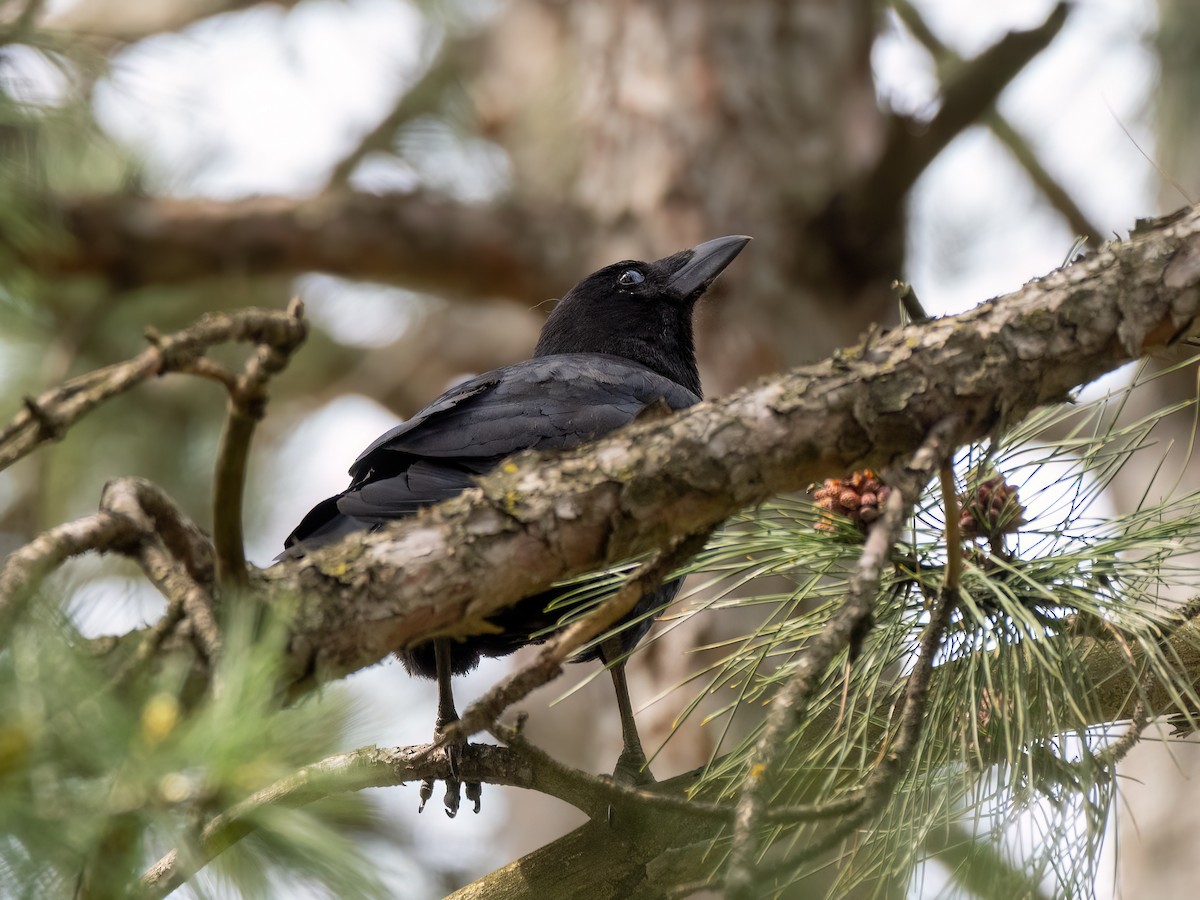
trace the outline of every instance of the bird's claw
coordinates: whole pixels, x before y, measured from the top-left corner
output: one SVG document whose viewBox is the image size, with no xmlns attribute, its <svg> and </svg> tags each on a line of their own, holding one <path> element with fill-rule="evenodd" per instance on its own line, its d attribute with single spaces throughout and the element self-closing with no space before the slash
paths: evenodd
<svg viewBox="0 0 1200 900">
<path fill-rule="evenodd" d="M 468 743 L 464 740 L 448 742 L 444 748 L 448 762 L 449 774 L 444 780 L 446 788 L 443 800 L 444 809 L 448 818 L 455 818 L 461 806 L 462 789 L 465 784 L 467 801 L 473 803 L 473 810 L 476 814 L 480 813 L 482 786 L 480 781 L 462 781 L 459 776 L 463 749 Z M 434 793 L 434 778 L 424 778 L 420 786 L 420 801 L 418 812 L 423 812 L 426 804 Z M 435 733 L 435 743 L 443 739 L 443 730 L 440 726 Z"/>
<path fill-rule="evenodd" d="M 443 801 L 445 812 L 448 818 L 455 818 L 460 807 L 461 795 L 461 782 L 456 778 L 446 778 L 446 789 Z"/>
<path fill-rule="evenodd" d="M 465 782 L 467 800 L 473 803 L 473 813 L 478 814 L 481 808 L 481 795 L 482 787 L 481 782 L 474 781 Z"/>
<path fill-rule="evenodd" d="M 422 813 L 428 801 L 432 796 L 434 788 L 434 780 L 431 778 L 424 778 L 421 783 L 419 792 L 420 802 L 418 809 L 418 814 Z"/>
</svg>

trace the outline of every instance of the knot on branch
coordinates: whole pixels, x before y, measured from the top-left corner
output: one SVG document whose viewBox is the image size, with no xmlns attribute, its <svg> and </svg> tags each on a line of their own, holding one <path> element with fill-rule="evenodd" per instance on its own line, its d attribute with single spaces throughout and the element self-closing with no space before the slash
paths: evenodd
<svg viewBox="0 0 1200 900">
<path fill-rule="evenodd" d="M 36 425 L 38 439 L 46 441 L 59 441 L 65 432 L 64 424 L 40 404 L 33 397 L 27 396 L 22 399 L 25 408 Z"/>
</svg>

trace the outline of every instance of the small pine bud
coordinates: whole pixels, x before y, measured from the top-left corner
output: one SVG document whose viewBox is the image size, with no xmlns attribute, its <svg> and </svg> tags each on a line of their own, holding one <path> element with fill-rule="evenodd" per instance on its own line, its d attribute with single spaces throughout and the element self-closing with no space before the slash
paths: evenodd
<svg viewBox="0 0 1200 900">
<path fill-rule="evenodd" d="M 1019 500 L 1017 488 L 1007 483 L 1002 476 L 996 476 L 979 484 L 974 491 L 960 498 L 961 506 L 960 527 L 965 538 L 986 538 L 991 541 L 1000 541 L 1004 535 L 1016 533 L 1025 522 L 1025 510 Z"/>
</svg>

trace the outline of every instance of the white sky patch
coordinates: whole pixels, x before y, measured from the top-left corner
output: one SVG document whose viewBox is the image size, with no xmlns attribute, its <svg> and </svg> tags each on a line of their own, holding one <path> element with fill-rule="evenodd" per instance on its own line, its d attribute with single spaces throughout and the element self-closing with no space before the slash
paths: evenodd
<svg viewBox="0 0 1200 900">
<path fill-rule="evenodd" d="M 353 189 L 364 192 L 377 194 L 413 190 L 420 184 L 420 176 L 410 163 L 390 154 L 379 152 L 366 155 L 355 169 L 349 179 L 349 184 Z"/>
<path fill-rule="evenodd" d="M 296 292 L 304 298 L 308 317 L 339 343 L 361 347 L 377 347 L 386 346 L 398 340 L 420 315 L 428 301 L 419 294 L 399 288 L 377 284 L 366 284 L 321 274 L 309 274 L 297 279 Z"/>
<path fill-rule="evenodd" d="M 112 575 L 96 578 L 87 578 L 84 574 L 87 569 L 99 569 L 99 560 L 89 559 L 76 562 L 63 570 L 71 580 L 83 578 L 69 596 L 66 608 L 69 616 L 83 637 L 88 638 L 112 634 L 120 634 L 148 625 L 162 615 L 165 605 L 162 597 L 152 585 L 143 578 Z"/>
<path fill-rule="evenodd" d="M 5 94 L 21 102 L 36 105 L 56 105 L 63 101 L 70 83 L 64 72 L 42 53 L 30 47 L 22 45 L 11 45 L 0 50 L 0 83 Z"/>
<path fill-rule="evenodd" d="M 95 105 L 97 117 L 113 135 L 144 153 L 177 193 L 229 198 L 252 193 L 307 193 L 321 188 L 332 164 L 352 148 L 360 135 L 374 126 L 419 71 L 421 17 L 407 4 L 377 0 L 348 0 L 336 3 L 304 2 L 289 12 L 267 5 L 206 20 L 181 33 L 146 39 L 115 59 L 112 76 L 97 87 Z"/>
</svg>

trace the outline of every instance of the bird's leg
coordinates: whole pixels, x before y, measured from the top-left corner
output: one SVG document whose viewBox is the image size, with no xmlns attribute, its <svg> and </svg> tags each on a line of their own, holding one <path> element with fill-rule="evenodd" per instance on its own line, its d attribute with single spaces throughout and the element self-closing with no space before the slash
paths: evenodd
<svg viewBox="0 0 1200 900">
<path fill-rule="evenodd" d="M 458 721 L 458 714 L 453 699 L 451 675 L 452 671 L 450 638 L 436 638 L 434 644 L 438 698 L 437 718 L 435 724 L 435 741 L 441 740 L 448 726 Z M 458 777 L 462 751 L 467 740 L 461 739 L 448 744 L 445 748 L 450 767 L 450 777 L 445 779 L 446 792 L 443 800 L 447 817 L 456 817 L 460 804 L 460 791 L 462 783 Z M 474 812 L 478 813 L 480 809 L 481 783 L 468 781 L 466 785 L 467 800 L 474 802 Z M 425 778 L 421 783 L 419 812 L 423 810 L 433 791 L 434 778 Z"/>
<path fill-rule="evenodd" d="M 631 705 L 625 673 L 625 660 L 622 659 L 609 667 L 616 695 L 621 721 L 623 741 L 623 749 L 618 759 L 613 776 L 615 780 L 637 785 L 653 783 L 654 779 L 648 768 L 648 763 L 642 747 Z M 604 657 L 609 657 L 609 653 L 603 653 Z"/>
</svg>

